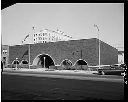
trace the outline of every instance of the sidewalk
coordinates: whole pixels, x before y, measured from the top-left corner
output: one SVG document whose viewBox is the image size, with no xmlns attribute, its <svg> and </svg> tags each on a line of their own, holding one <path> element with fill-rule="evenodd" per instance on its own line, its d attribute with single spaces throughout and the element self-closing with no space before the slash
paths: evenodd
<svg viewBox="0 0 128 102">
<path fill-rule="evenodd" d="M 62 73 L 70 73 L 74 74 L 77 73 L 88 74 L 99 73 L 97 71 L 93 71 L 83 70 L 49 70 L 44 68 L 30 69 L 23 68 L 19 69 L 16 70 L 15 68 L 15 70 L 11 68 L 4 68 L 4 71 L 21 71 L 25 72 L 23 71 L 28 72 L 50 72 L 55 73 L 53 72 Z"/>
</svg>

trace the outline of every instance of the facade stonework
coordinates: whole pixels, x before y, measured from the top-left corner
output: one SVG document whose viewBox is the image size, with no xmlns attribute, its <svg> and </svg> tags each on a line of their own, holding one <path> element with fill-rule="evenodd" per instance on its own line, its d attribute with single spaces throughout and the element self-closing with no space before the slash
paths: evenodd
<svg viewBox="0 0 128 102">
<path fill-rule="evenodd" d="M 30 64 L 33 65 L 33 62 L 36 57 L 41 54 L 48 54 L 52 59 L 55 63 L 55 65 L 60 65 L 63 60 L 68 59 L 74 64 L 77 60 L 82 59 L 86 61 L 88 65 L 94 66 L 92 65 L 98 65 L 99 58 L 98 55 L 98 39 L 94 38 L 90 39 L 86 39 L 76 40 L 63 41 L 55 42 L 44 43 L 28 44 L 23 45 L 9 46 L 9 64 L 11 64 L 17 57 L 19 61 L 25 60 L 29 60 L 28 52 L 28 54 L 25 54 L 26 51 L 29 50 L 29 45 L 30 47 Z M 101 41 L 101 65 L 105 65 L 116 64 L 118 63 L 118 50 L 107 44 Z"/>
</svg>

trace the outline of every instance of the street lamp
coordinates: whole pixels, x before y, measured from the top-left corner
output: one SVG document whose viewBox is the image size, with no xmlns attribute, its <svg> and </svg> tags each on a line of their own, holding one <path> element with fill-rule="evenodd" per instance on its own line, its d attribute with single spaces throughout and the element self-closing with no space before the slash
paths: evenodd
<svg viewBox="0 0 128 102">
<path fill-rule="evenodd" d="M 44 69 L 45 67 L 45 56 L 44 58 Z"/>
<path fill-rule="evenodd" d="M 19 58 L 16 58 L 16 71 L 17 69 L 17 64 L 18 60 L 17 59 Z"/>
<path fill-rule="evenodd" d="M 100 41 L 99 34 L 99 30 L 98 26 L 94 24 L 94 27 L 96 27 L 98 31 L 98 35 L 99 45 L 99 70 L 100 68 Z"/>
</svg>

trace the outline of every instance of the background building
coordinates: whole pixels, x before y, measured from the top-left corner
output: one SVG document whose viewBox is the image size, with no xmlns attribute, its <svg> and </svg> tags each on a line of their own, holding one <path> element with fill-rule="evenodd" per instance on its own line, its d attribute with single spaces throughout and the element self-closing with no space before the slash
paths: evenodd
<svg viewBox="0 0 128 102">
<path fill-rule="evenodd" d="M 124 51 L 118 51 L 118 62 L 119 64 L 123 64 L 124 62 Z"/>
<path fill-rule="evenodd" d="M 42 43 L 51 42 L 64 41 L 71 40 L 72 37 L 68 36 L 63 34 L 63 32 L 48 30 L 50 29 L 45 29 L 43 30 L 39 31 L 41 32 L 34 33 L 33 38 L 33 42 L 36 43 Z"/>
<path fill-rule="evenodd" d="M 62 41 L 67 41 L 72 39 L 73 38 L 67 35 L 63 33 L 65 32 L 59 31 L 57 28 L 57 31 L 50 30 L 48 29 L 40 30 L 39 32 L 35 32 L 35 28 L 33 26 L 33 30 L 31 34 L 30 32 L 25 38 L 23 41 L 23 45 L 24 44 L 32 43 L 30 44 L 41 43 L 53 42 Z M 30 40 L 27 42 L 25 41 Z M 28 36 L 29 39 L 27 39 Z"/>
<path fill-rule="evenodd" d="M 4 66 L 8 64 L 9 60 L 9 46 L 7 45 L 2 45 L 1 52 L 1 59 L 3 62 Z"/>
</svg>

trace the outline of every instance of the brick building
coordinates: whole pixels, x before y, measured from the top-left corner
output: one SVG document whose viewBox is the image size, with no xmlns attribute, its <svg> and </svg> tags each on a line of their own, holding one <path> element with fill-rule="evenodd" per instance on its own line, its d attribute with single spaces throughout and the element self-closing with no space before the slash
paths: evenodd
<svg viewBox="0 0 128 102">
<path fill-rule="evenodd" d="M 29 62 L 29 50 L 30 52 L 30 63 L 31 67 L 33 65 L 37 66 L 46 67 L 58 65 L 62 65 L 63 64 L 67 61 L 72 65 L 74 65 L 78 64 L 83 60 L 82 64 L 84 62 L 88 65 L 93 66 L 98 65 L 98 58 L 99 60 L 98 53 L 98 42 L 99 40 L 95 38 L 90 39 L 73 40 L 65 41 L 53 42 L 43 43 L 29 44 L 21 45 L 9 46 L 8 49 L 8 64 L 12 64 L 17 57 L 19 62 L 26 60 Z M 100 53 L 101 59 L 101 65 L 105 65 L 116 64 L 118 63 L 118 50 L 115 48 L 101 41 L 100 48 L 101 46 L 101 55 Z"/>
</svg>

